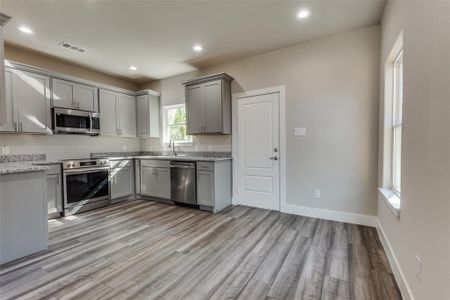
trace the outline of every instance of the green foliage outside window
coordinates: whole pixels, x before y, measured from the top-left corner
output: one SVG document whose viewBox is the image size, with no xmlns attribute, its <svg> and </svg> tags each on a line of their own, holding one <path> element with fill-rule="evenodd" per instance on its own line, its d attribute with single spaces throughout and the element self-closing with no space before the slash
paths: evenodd
<svg viewBox="0 0 450 300">
<path fill-rule="evenodd" d="M 167 115 L 168 137 L 170 141 L 181 142 L 188 142 L 192 141 L 192 137 L 186 134 L 186 111 L 184 105 L 179 107 L 173 108 L 167 110 Z"/>
</svg>

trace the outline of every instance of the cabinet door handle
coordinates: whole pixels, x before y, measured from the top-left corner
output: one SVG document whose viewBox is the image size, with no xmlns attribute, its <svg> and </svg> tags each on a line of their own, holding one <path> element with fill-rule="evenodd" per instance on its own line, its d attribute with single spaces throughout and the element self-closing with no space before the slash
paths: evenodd
<svg viewBox="0 0 450 300">
<path fill-rule="evenodd" d="M 18 125 L 16 121 L 14 123 L 14 130 L 17 131 L 18 131 Z"/>
<path fill-rule="evenodd" d="M 23 132 L 23 123 L 21 120 L 20 125 L 20 131 Z"/>
</svg>

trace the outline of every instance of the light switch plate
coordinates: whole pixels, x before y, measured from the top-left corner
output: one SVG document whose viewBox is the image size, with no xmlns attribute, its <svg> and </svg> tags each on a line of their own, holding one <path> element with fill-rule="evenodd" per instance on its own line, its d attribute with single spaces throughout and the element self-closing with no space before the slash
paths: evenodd
<svg viewBox="0 0 450 300">
<path fill-rule="evenodd" d="M 295 136 L 306 136 L 306 128 L 300 127 L 296 127 L 295 129 L 294 127 L 293 134 Z"/>
<path fill-rule="evenodd" d="M 319 189 L 315 189 L 314 192 L 314 199 L 320 199 L 321 195 L 321 191 Z"/>
</svg>

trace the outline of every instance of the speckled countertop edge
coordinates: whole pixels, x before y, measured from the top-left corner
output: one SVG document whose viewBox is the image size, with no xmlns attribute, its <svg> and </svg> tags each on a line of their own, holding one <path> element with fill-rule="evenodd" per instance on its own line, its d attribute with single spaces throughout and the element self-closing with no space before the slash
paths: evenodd
<svg viewBox="0 0 450 300">
<path fill-rule="evenodd" d="M 27 161 L 25 162 L 16 162 L 0 163 L 0 174 L 10 174 L 19 173 L 32 172 L 36 172 L 45 171 L 49 169 L 50 168 L 44 165 L 34 165 L 32 161 Z"/>
<path fill-rule="evenodd" d="M 230 160 L 233 158 L 229 157 L 202 157 L 180 156 L 173 156 L 175 157 L 169 156 L 127 156 L 123 157 L 119 156 L 115 156 L 113 157 L 106 157 L 110 160 L 119 160 L 138 159 L 159 160 L 181 161 L 223 161 Z"/>
<path fill-rule="evenodd" d="M 47 165 L 62 164 L 62 161 L 54 160 L 46 160 L 42 161 L 32 161 L 31 163 L 34 165 L 40 166 L 41 165 Z"/>
<path fill-rule="evenodd" d="M 107 158 L 111 160 L 138 159 L 168 160 L 187 161 L 223 161 L 232 159 L 231 152 L 211 151 L 187 151 L 179 152 L 179 156 L 171 156 L 169 151 L 143 151 L 141 152 L 105 152 L 91 153 L 91 157 L 103 158 Z"/>
</svg>

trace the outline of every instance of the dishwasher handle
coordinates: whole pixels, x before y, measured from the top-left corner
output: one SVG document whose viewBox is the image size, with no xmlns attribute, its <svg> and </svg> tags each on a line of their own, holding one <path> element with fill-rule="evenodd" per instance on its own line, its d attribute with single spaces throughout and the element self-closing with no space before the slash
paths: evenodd
<svg viewBox="0 0 450 300">
<path fill-rule="evenodd" d="M 174 168 L 189 169 L 195 169 L 195 166 L 178 165 L 177 165 L 170 165 L 170 168 Z"/>
</svg>

